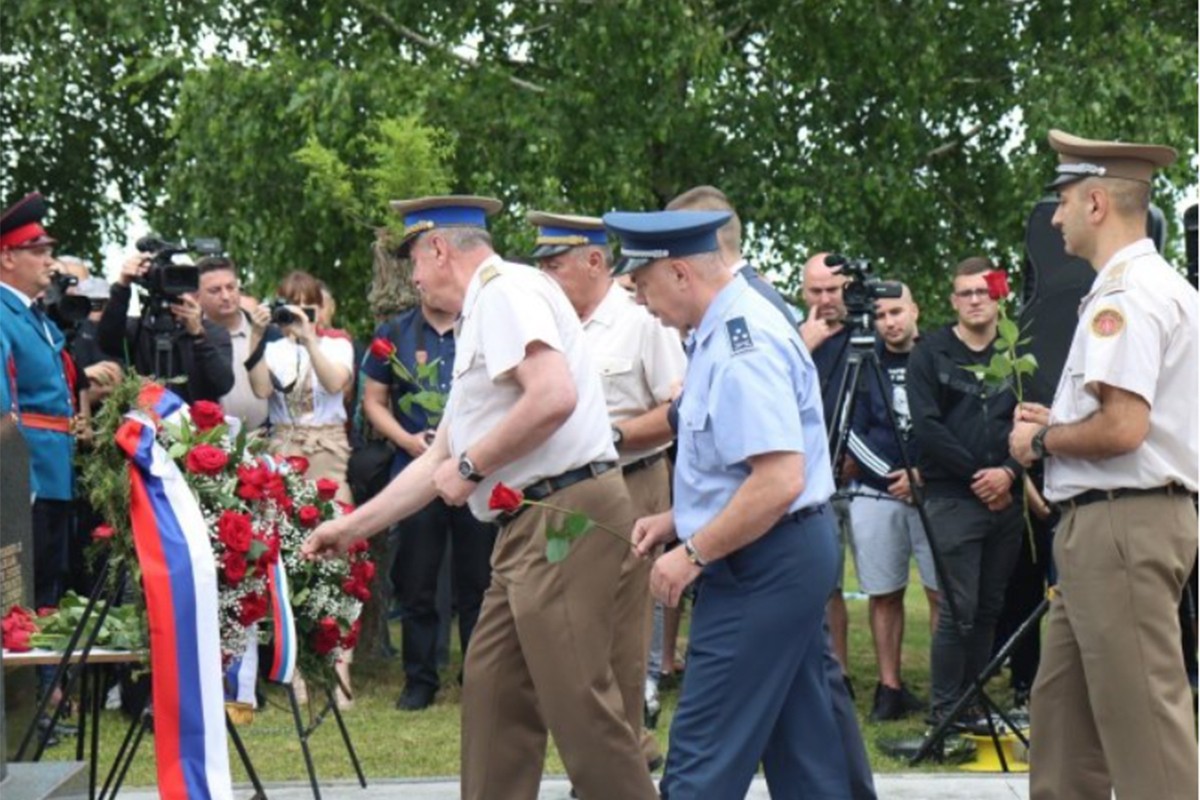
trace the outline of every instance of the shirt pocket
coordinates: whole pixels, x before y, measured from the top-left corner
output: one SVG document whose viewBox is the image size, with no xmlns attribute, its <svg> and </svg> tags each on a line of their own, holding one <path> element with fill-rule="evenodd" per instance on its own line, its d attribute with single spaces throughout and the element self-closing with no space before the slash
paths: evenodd
<svg viewBox="0 0 1200 800">
<path fill-rule="evenodd" d="M 723 467 L 716 445 L 714 425 L 706 403 L 699 401 L 692 403 L 687 402 L 685 394 L 685 400 L 679 411 L 681 445 L 685 450 L 687 457 L 681 452 L 681 459 L 691 456 L 696 467 L 703 472 L 719 470 Z"/>
</svg>

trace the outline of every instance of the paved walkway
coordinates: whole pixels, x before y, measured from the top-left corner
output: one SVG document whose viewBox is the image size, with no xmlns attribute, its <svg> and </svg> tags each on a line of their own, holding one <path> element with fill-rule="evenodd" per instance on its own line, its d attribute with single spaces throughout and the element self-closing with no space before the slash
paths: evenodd
<svg viewBox="0 0 1200 800">
<path fill-rule="evenodd" d="M 960 774 L 882 774 L 875 777 L 878 800 L 1028 800 L 1028 778 L 1024 775 L 965 776 Z M 458 780 L 431 779 L 427 780 L 372 780 L 366 790 L 360 789 L 356 783 L 330 782 L 321 786 L 322 800 L 454 800 L 459 797 Z M 313 796 L 307 783 L 290 782 L 279 784 L 270 784 L 266 787 L 269 800 L 308 800 Z M 543 781 L 538 800 L 568 800 L 569 785 L 565 778 L 549 778 Z M 156 790 L 121 791 L 120 800 L 158 800 Z M 768 800 L 769 796 L 765 782 L 759 777 L 752 786 L 746 800 Z M 234 791 L 238 800 L 246 800 L 253 794 L 249 786 L 238 786 Z"/>
</svg>

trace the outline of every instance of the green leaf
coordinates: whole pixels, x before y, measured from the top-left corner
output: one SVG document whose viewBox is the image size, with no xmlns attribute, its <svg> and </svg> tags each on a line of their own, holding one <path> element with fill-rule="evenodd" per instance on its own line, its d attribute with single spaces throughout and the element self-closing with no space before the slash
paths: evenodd
<svg viewBox="0 0 1200 800">
<path fill-rule="evenodd" d="M 594 523 L 587 515 L 580 512 L 572 512 L 567 517 L 564 523 L 563 532 L 566 538 L 571 541 L 579 538 L 587 533 L 592 528 Z"/>
<path fill-rule="evenodd" d="M 169 447 L 168 454 L 172 459 L 177 461 L 183 458 L 188 453 L 188 448 L 186 444 L 177 442 Z"/>
<path fill-rule="evenodd" d="M 564 560 L 569 553 L 571 543 L 568 539 L 562 538 L 548 538 L 546 549 L 546 558 L 549 563 L 558 563 Z"/>
<path fill-rule="evenodd" d="M 998 336 L 1006 342 L 1006 347 L 1015 343 L 1019 337 L 1019 330 L 1017 324 L 1013 321 L 1003 316 L 998 322 Z"/>
</svg>

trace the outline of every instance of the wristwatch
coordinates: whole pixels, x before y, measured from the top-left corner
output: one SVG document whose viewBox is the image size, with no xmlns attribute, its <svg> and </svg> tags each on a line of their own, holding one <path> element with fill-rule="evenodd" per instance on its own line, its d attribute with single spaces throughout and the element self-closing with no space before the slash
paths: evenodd
<svg viewBox="0 0 1200 800">
<path fill-rule="evenodd" d="M 1042 426 L 1034 435 L 1031 440 L 1031 449 L 1036 459 L 1042 459 L 1046 457 L 1047 453 L 1045 446 L 1045 438 L 1050 426 Z"/>
<path fill-rule="evenodd" d="M 477 483 L 482 481 L 484 477 L 479 471 L 465 452 L 460 457 L 458 464 L 458 471 L 461 477 L 465 480 L 472 481 Z"/>
<path fill-rule="evenodd" d="M 623 431 L 618 427 L 614 425 L 611 429 L 612 433 L 612 442 L 615 448 L 619 448 L 623 442 L 624 438 Z"/>
<path fill-rule="evenodd" d="M 706 566 L 708 562 L 702 558 L 691 539 L 687 539 L 684 543 L 683 547 L 686 555 L 690 562 L 695 565 L 702 568 Z"/>
</svg>

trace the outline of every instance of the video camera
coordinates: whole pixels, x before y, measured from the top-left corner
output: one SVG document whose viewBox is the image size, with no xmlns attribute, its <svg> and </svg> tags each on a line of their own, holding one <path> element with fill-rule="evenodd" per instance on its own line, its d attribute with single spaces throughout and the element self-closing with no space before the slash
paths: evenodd
<svg viewBox="0 0 1200 800">
<path fill-rule="evenodd" d="M 852 334 L 874 334 L 875 302 L 881 299 L 892 299 L 901 297 L 903 288 L 901 282 L 883 280 L 872 274 L 870 262 L 865 259 L 852 259 L 840 254 L 828 254 L 823 261 L 827 267 L 840 267 L 839 274 L 846 277 L 847 281 L 843 286 L 843 299 L 847 312 L 846 324 Z"/>
<path fill-rule="evenodd" d="M 79 283 L 77 278 L 65 272 L 56 272 L 52 274 L 50 285 L 44 291 L 41 302 L 47 314 L 65 334 L 70 334 L 78 324 L 87 318 L 91 309 L 91 303 L 87 297 L 69 294 L 68 290 Z"/>
<path fill-rule="evenodd" d="M 174 264 L 173 257 L 178 254 L 192 252 L 202 256 L 220 255 L 222 251 L 220 240 L 210 238 L 195 238 L 190 247 L 185 243 L 170 242 L 153 236 L 145 236 L 135 242 L 138 251 L 151 254 L 151 266 L 136 282 L 147 290 L 152 298 L 159 297 L 173 301 L 183 294 L 197 291 L 199 287 L 199 271 L 195 265 Z"/>
<path fill-rule="evenodd" d="M 290 325 L 299 322 L 299 318 L 286 306 L 293 305 L 281 298 L 276 298 L 269 302 L 269 307 L 271 314 L 271 322 L 279 326 Z M 303 310 L 310 323 L 315 323 L 316 319 L 315 309 L 310 308 L 304 308 Z"/>
</svg>

